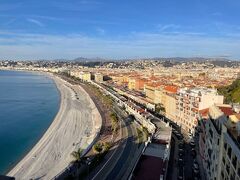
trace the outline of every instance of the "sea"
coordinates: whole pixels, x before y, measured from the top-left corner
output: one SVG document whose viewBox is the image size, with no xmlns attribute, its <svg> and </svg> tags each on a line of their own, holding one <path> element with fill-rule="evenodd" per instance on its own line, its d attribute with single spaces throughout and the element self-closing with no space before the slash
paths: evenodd
<svg viewBox="0 0 240 180">
<path fill-rule="evenodd" d="M 12 168 L 29 152 L 42 136 L 52 122 L 59 109 L 60 103 L 60 94 L 53 80 L 42 74 L 34 72 L 10 71 L 0 71 L 0 174 L 6 174 Z"/>
</svg>

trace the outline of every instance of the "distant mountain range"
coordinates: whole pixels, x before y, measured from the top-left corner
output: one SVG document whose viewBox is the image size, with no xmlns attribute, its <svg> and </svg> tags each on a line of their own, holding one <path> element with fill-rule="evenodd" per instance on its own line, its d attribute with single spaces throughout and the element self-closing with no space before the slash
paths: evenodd
<svg viewBox="0 0 240 180">
<path fill-rule="evenodd" d="M 183 58 L 185 57 L 175 57 L 163 58 L 159 57 L 149 58 L 138 58 L 120 59 L 112 59 L 97 57 L 93 58 L 80 57 L 70 60 L 71 61 L 104 61 L 131 61 L 146 60 L 163 61 L 185 61 L 183 62 L 194 61 L 196 62 L 201 61 L 229 61 L 233 62 L 238 60 L 231 60 L 223 57 L 213 58 L 195 57 Z M 68 60 L 66 59 L 61 59 L 64 60 Z"/>
</svg>

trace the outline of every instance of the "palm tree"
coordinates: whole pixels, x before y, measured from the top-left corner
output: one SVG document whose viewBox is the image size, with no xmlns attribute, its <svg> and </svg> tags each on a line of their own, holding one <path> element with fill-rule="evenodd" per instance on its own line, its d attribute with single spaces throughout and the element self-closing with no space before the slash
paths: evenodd
<svg viewBox="0 0 240 180">
<path fill-rule="evenodd" d="M 80 147 L 77 151 L 73 151 L 71 154 L 74 159 L 74 161 L 73 162 L 77 164 L 79 166 L 82 160 L 82 156 L 81 158 L 82 152 L 83 151 Z"/>
<path fill-rule="evenodd" d="M 165 108 L 163 104 L 160 103 L 156 105 L 155 110 L 158 114 L 159 113 L 164 114 L 165 112 Z"/>
</svg>

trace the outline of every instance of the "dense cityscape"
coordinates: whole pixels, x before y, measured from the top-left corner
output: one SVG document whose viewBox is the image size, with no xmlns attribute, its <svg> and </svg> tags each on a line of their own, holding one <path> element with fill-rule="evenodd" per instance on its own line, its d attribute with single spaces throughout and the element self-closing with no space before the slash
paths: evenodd
<svg viewBox="0 0 240 180">
<path fill-rule="evenodd" d="M 89 179 L 186 179 L 240 179 L 240 146 L 239 142 L 240 124 L 240 82 L 239 78 L 240 68 L 238 61 L 220 60 L 213 59 L 189 60 L 154 59 L 110 61 L 82 60 L 71 61 L 0 61 L 0 70 L 12 70 L 51 73 L 72 84 L 80 84 L 90 95 L 104 119 L 100 133 L 95 143 L 91 145 L 90 150 L 75 161 L 81 161 L 82 166 L 75 168 L 72 164 L 54 178 L 61 179 L 73 177 Z"/>
<path fill-rule="evenodd" d="M 219 0 L 215 1 L 203 0 L 123 0 L 119 1 L 107 0 L 0 0 L 0 180 L 240 180 L 240 20 L 240 0 Z"/>
</svg>

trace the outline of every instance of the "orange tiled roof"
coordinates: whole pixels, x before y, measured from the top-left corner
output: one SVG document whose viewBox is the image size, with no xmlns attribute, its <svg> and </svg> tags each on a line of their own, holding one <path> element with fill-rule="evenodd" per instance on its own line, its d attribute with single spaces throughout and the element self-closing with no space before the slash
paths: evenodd
<svg viewBox="0 0 240 180">
<path fill-rule="evenodd" d="M 159 82 L 149 82 L 145 84 L 151 87 L 158 87 L 164 84 L 161 83 Z"/>
<path fill-rule="evenodd" d="M 164 90 L 165 90 L 172 93 L 177 93 L 178 87 L 176 86 L 165 86 Z"/>
</svg>

